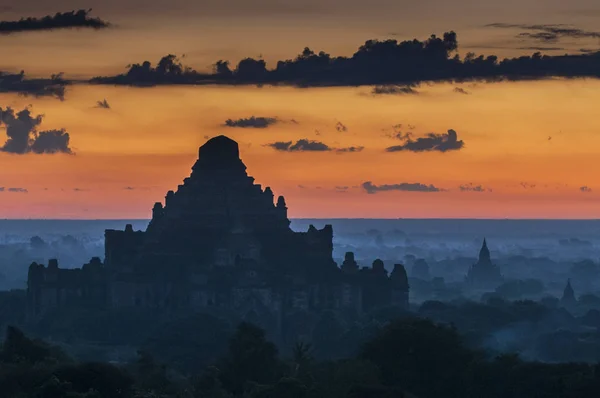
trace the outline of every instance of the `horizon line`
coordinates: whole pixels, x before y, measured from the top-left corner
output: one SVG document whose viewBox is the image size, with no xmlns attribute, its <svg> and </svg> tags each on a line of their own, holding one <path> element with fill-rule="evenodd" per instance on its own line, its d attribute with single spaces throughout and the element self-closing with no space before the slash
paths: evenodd
<svg viewBox="0 0 600 398">
<path fill-rule="evenodd" d="M 290 217 L 289 219 L 293 221 L 314 220 L 356 220 L 354 221 L 365 220 L 397 221 L 401 220 L 412 221 L 457 221 L 461 220 L 466 221 L 600 221 L 600 218 L 512 218 L 508 217 L 500 218 L 494 218 L 444 217 L 417 218 L 397 217 L 392 218 L 376 217 L 332 217 L 328 218 L 318 217 Z M 152 218 L 0 218 L 0 221 L 150 221 Z"/>
</svg>

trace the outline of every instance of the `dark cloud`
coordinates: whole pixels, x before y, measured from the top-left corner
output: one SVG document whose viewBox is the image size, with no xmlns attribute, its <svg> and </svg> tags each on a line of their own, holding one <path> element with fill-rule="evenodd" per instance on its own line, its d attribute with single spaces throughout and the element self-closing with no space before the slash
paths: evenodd
<svg viewBox="0 0 600 398">
<path fill-rule="evenodd" d="M 347 132 L 348 130 L 347 126 L 342 123 L 343 122 L 338 121 L 335 126 L 337 131 L 340 132 Z"/>
<path fill-rule="evenodd" d="M 364 147 L 362 146 L 352 146 L 350 147 L 338 148 L 334 150 L 338 153 L 349 153 L 360 152 L 364 150 Z"/>
<path fill-rule="evenodd" d="M 292 141 L 284 142 L 276 142 L 266 145 L 276 150 L 281 151 L 295 152 L 306 151 L 306 152 L 311 151 L 321 152 L 326 151 L 330 151 L 333 149 L 322 142 L 305 139 L 301 139 L 293 143 Z"/>
<path fill-rule="evenodd" d="M 4 191 L 16 193 L 28 193 L 28 191 L 26 188 L 14 187 L 7 188 L 3 187 L 0 187 L 0 192 L 4 192 Z"/>
<path fill-rule="evenodd" d="M 72 151 L 69 146 L 70 136 L 64 129 L 59 130 L 54 130 L 42 131 L 36 134 L 33 139 L 30 146 L 30 151 L 37 154 L 72 153 Z"/>
<path fill-rule="evenodd" d="M 479 185 L 475 185 L 472 183 L 467 183 L 469 184 L 464 184 L 459 186 L 459 190 L 463 192 L 492 192 L 492 189 L 484 187 L 485 186 Z"/>
<path fill-rule="evenodd" d="M 106 99 L 105 99 L 101 101 L 97 101 L 96 107 L 98 108 L 107 109 L 111 109 L 110 105 L 107 101 Z"/>
<path fill-rule="evenodd" d="M 76 192 L 83 192 L 88 191 L 90 190 L 79 188 L 73 188 L 73 191 Z"/>
<path fill-rule="evenodd" d="M 342 147 L 338 148 L 329 146 L 323 142 L 305 139 L 300 139 L 295 142 L 291 141 L 284 142 L 280 141 L 264 145 L 279 151 L 292 152 L 335 152 L 340 154 L 345 153 L 353 153 L 360 152 L 365 148 L 361 146 Z"/>
<path fill-rule="evenodd" d="M 414 89 L 413 86 L 408 85 L 404 86 L 390 85 L 385 85 L 381 86 L 377 86 L 372 89 L 372 95 L 405 95 L 407 94 L 412 95 L 420 93 Z"/>
<path fill-rule="evenodd" d="M 532 39 L 541 41 L 546 42 L 553 42 L 557 41 L 559 36 L 557 34 L 550 32 L 540 32 L 532 33 L 524 32 L 526 33 L 521 33 L 520 32 L 519 37 L 527 37 Z"/>
<path fill-rule="evenodd" d="M 228 127 L 243 128 L 266 128 L 278 122 L 278 118 L 268 117 L 258 117 L 252 116 L 248 118 L 242 118 L 234 120 L 233 119 L 229 119 L 225 121 L 224 126 Z"/>
<path fill-rule="evenodd" d="M 97 77 L 90 80 L 91 83 L 142 86 L 152 86 L 164 84 L 199 84 L 203 82 L 210 83 L 213 75 L 211 74 L 202 74 L 190 68 L 183 65 L 177 56 L 170 54 L 160 59 L 156 66 L 152 66 L 151 61 L 145 61 L 140 64 L 129 65 L 127 73 L 111 77 Z M 219 75 L 223 73 L 219 68 L 215 68 L 215 74 Z M 218 83 L 216 80 L 212 83 Z"/>
<path fill-rule="evenodd" d="M 38 115 L 33 118 L 29 109 L 25 109 L 16 114 L 12 108 L 9 107 L 4 110 L 0 107 L 0 125 L 3 124 L 6 129 L 6 134 L 8 138 L 1 150 L 5 152 L 23 154 L 29 152 L 33 133 L 42 122 L 44 116 Z"/>
<path fill-rule="evenodd" d="M 460 87 L 455 87 L 453 91 L 456 93 L 467 95 L 471 94 L 470 92 Z"/>
<path fill-rule="evenodd" d="M 403 135 L 400 133 L 397 138 L 405 141 L 403 145 L 392 146 L 385 149 L 388 152 L 409 151 L 414 152 L 420 152 L 431 151 L 444 152 L 463 149 L 464 145 L 464 141 L 458 139 L 456 131 L 452 130 L 448 130 L 448 133 L 442 134 L 429 133 L 426 137 L 420 137 L 414 140 L 412 139 L 412 135 L 409 133 Z"/>
<path fill-rule="evenodd" d="M 130 186 L 128 186 L 123 189 L 127 190 L 135 190 L 135 188 Z"/>
<path fill-rule="evenodd" d="M 67 82 L 62 79 L 62 74 L 53 75 L 50 79 L 45 79 L 41 78 L 31 79 L 26 78 L 24 71 L 17 74 L 2 72 L 0 72 L 0 93 L 14 93 L 25 96 L 42 97 L 53 97 L 64 100 Z"/>
<path fill-rule="evenodd" d="M 592 189 L 590 187 L 586 186 L 582 186 L 578 189 L 582 192 L 587 193 L 592 192 Z"/>
<path fill-rule="evenodd" d="M 532 32 L 522 32 L 517 36 L 520 37 L 530 38 L 542 42 L 555 42 L 563 38 L 600 38 L 600 32 L 592 31 L 588 31 L 572 27 L 566 24 L 520 24 L 498 23 L 487 24 L 486 27 L 520 29 Z"/>
<path fill-rule="evenodd" d="M 439 192 L 443 190 L 432 185 L 428 185 L 419 183 L 404 183 L 394 184 L 374 185 L 371 181 L 367 181 L 362 184 L 362 188 L 369 194 L 375 194 L 379 192 L 392 191 L 399 191 L 422 192 Z"/>
<path fill-rule="evenodd" d="M 43 154 L 66 153 L 70 154 L 73 152 L 69 146 L 70 135 L 64 130 L 57 130 L 37 131 L 43 120 L 43 115 L 38 115 L 33 117 L 30 110 L 26 108 L 15 114 L 12 108 L 8 107 L 5 109 L 0 108 L 0 126 L 4 126 L 6 130 L 7 139 L 4 145 L 0 149 L 0 151 L 15 154 L 24 154 L 28 153 Z"/>
<path fill-rule="evenodd" d="M 274 69 L 268 69 L 264 59 L 244 58 L 233 69 L 227 61 L 218 60 L 212 73 L 201 73 L 183 65 L 174 55 L 166 55 L 155 67 L 149 61 L 129 66 L 127 72 L 116 76 L 92 78 L 91 83 L 148 86 L 163 84 L 255 84 L 290 85 L 298 87 L 337 86 L 384 86 L 391 85 L 408 86 L 424 82 L 449 81 L 458 82 L 475 81 L 531 80 L 552 77 L 600 77 L 600 53 L 553 56 L 545 56 L 536 51 L 533 55 L 501 60 L 497 55 L 486 56 L 469 53 L 462 59 L 457 55 L 458 44 L 456 32 L 447 32 L 441 37 L 432 36 L 425 41 L 367 40 L 351 57 L 333 56 L 324 52 L 315 52 L 307 48 L 294 59 L 278 61 Z M 594 33 L 561 28 L 551 30 L 556 34 L 573 36 L 580 35 L 591 37 Z"/>
<path fill-rule="evenodd" d="M 87 28 L 100 29 L 109 27 L 109 23 L 99 18 L 92 18 L 88 15 L 92 10 L 79 10 L 62 13 L 57 13 L 53 16 L 49 15 L 42 18 L 23 18 L 17 21 L 0 21 L 0 34 L 9 34 L 28 31 L 44 31 L 69 28 Z"/>
</svg>

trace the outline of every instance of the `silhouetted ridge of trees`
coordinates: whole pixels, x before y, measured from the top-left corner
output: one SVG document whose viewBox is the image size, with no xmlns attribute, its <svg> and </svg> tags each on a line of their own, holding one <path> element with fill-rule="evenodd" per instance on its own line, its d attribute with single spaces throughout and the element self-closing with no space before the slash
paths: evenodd
<svg viewBox="0 0 600 398">
<path fill-rule="evenodd" d="M 288 357 L 281 357 L 275 345 L 267 339 L 263 330 L 249 323 L 240 324 L 231 337 L 229 345 L 215 363 L 191 374 L 178 373 L 157 361 L 145 351 L 139 351 L 137 359 L 116 365 L 96 362 L 77 362 L 65 355 L 62 351 L 39 340 L 32 340 L 15 327 L 9 327 L 0 351 L 0 392 L 6 397 L 41 398 L 281 398 L 516 398 L 542 397 L 546 398 L 595 397 L 600 396 L 600 365 L 572 363 L 549 364 L 524 361 L 516 355 L 503 355 L 488 359 L 484 354 L 466 347 L 455 329 L 422 319 L 406 318 L 390 322 L 365 343 L 357 356 L 323 361 L 313 358 L 310 345 L 298 342 Z"/>
<path fill-rule="evenodd" d="M 244 57 L 233 69 L 229 61 L 219 60 L 214 64 L 213 73 L 201 73 L 183 65 L 177 57 L 171 54 L 163 57 L 155 67 L 148 61 L 138 64 L 130 65 L 127 73 L 110 77 L 96 77 L 90 82 L 109 84 L 142 85 L 173 84 L 283 84 L 303 87 L 322 86 L 395 85 L 412 85 L 428 81 L 465 81 L 476 80 L 491 81 L 537 79 L 552 77 L 600 77 L 600 52 L 578 55 L 546 56 L 537 51 L 534 55 L 501 60 L 496 55 L 486 56 L 469 53 L 462 58 L 456 53 L 458 44 L 456 32 L 445 32 L 441 38 L 433 35 L 425 41 L 413 40 L 399 42 L 395 40 L 368 40 L 350 57 L 336 57 L 322 51 L 317 53 L 307 47 L 296 58 L 277 62 L 275 69 L 268 69 L 265 60 Z"/>
</svg>

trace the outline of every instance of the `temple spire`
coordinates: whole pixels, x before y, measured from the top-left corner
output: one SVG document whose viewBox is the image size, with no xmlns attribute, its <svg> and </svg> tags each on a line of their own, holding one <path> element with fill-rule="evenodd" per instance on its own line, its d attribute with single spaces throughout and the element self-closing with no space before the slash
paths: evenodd
<svg viewBox="0 0 600 398">
<path fill-rule="evenodd" d="M 494 264 L 492 262 L 490 252 L 487 245 L 487 241 L 484 237 L 481 249 L 480 249 L 478 262 L 470 268 L 467 274 L 467 282 L 473 286 L 478 287 L 476 288 L 494 289 L 502 282 L 503 278 L 499 268 Z"/>
<path fill-rule="evenodd" d="M 482 247 L 479 254 L 479 261 L 480 263 L 487 262 L 491 262 L 491 259 L 490 252 L 487 246 L 486 238 L 484 238 L 483 242 Z"/>
<path fill-rule="evenodd" d="M 561 305 L 565 308 L 570 311 L 575 309 L 577 305 L 577 299 L 576 299 L 574 290 L 572 287 L 570 278 L 569 280 L 568 278 L 566 286 L 564 290 L 563 295 L 561 299 Z"/>
<path fill-rule="evenodd" d="M 562 300 L 573 300 L 575 297 L 574 290 L 572 287 L 571 283 L 571 279 L 570 278 L 567 280 L 567 284 L 564 290 Z"/>
</svg>

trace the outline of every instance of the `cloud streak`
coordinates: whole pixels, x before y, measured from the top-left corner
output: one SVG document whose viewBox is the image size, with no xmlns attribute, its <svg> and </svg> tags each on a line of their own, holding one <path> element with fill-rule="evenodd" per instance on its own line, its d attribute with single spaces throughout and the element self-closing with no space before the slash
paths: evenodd
<svg viewBox="0 0 600 398">
<path fill-rule="evenodd" d="M 480 185 L 476 185 L 472 183 L 467 183 L 469 184 L 464 184 L 459 186 L 459 190 L 462 192 L 492 192 L 492 189 L 484 187 L 485 186 Z"/>
<path fill-rule="evenodd" d="M 349 153 L 360 152 L 364 150 L 364 147 L 362 146 L 350 146 L 352 147 L 337 148 L 334 150 L 338 153 Z"/>
<path fill-rule="evenodd" d="M 16 74 L 0 72 L 0 93 L 14 93 L 25 96 L 42 97 L 54 97 L 61 100 L 64 100 L 67 82 L 63 80 L 60 74 L 55 75 L 48 79 L 39 78 L 33 79 L 27 79 L 24 72 L 22 70 L 20 73 Z"/>
<path fill-rule="evenodd" d="M 319 141 L 315 141 L 306 139 L 300 139 L 294 143 L 293 141 L 281 142 L 282 141 L 271 143 L 266 145 L 278 151 L 293 152 L 323 152 L 330 151 L 333 149 L 325 144 Z"/>
<path fill-rule="evenodd" d="M 278 119 L 273 117 L 260 117 L 252 116 L 248 118 L 232 119 L 225 120 L 224 127 L 241 128 L 266 128 L 278 122 Z"/>
<path fill-rule="evenodd" d="M 322 51 L 317 53 L 308 48 L 292 59 L 278 61 L 274 69 L 268 69 L 265 61 L 261 59 L 244 58 L 233 68 L 228 61 L 220 60 L 216 62 L 212 73 L 201 73 L 181 63 L 176 56 L 171 54 L 164 57 L 154 67 L 150 61 L 131 65 L 125 73 L 120 75 L 94 78 L 90 82 L 99 84 L 149 86 L 164 84 L 222 84 L 226 85 L 253 84 L 289 85 L 299 87 L 344 86 L 411 86 L 424 82 L 504 81 L 545 79 L 551 77 L 600 77 L 600 52 L 574 55 L 546 56 L 536 52 L 530 56 L 502 59 L 495 55 L 486 56 L 469 53 L 462 59 L 457 56 L 458 42 L 456 32 L 445 32 L 440 38 L 434 35 L 425 40 L 412 40 L 400 42 L 396 40 L 368 40 L 350 57 L 331 55 Z M 593 37 L 597 33 L 568 28 L 550 27 L 546 25 L 522 25 L 542 29 L 542 33 L 549 33 L 553 35 L 576 37 Z M 492 24 L 491 26 L 502 27 L 507 24 Z"/>
<path fill-rule="evenodd" d="M 26 188 L 16 187 L 4 188 L 6 187 L 0 187 L 0 192 L 4 192 L 19 193 L 28 193 L 28 191 Z"/>
<path fill-rule="evenodd" d="M 401 145 L 392 146 L 385 149 L 388 152 L 397 152 L 401 151 L 418 152 L 430 152 L 434 151 L 439 152 L 445 152 L 459 150 L 464 147 L 464 142 L 458 139 L 457 132 L 453 130 L 449 130 L 446 134 L 429 133 L 426 137 L 420 137 L 413 140 L 410 133 L 405 134 L 399 133 L 395 137 L 405 142 Z"/>
<path fill-rule="evenodd" d="M 53 16 L 49 15 L 42 18 L 24 18 L 17 21 L 0 21 L 0 34 L 11 34 L 29 31 L 49 31 L 58 29 L 75 28 L 84 28 L 101 29 L 109 27 L 109 23 L 99 18 L 93 18 L 89 16 L 90 10 L 85 10 L 81 10 L 54 14 Z"/>
<path fill-rule="evenodd" d="M 377 86 L 373 88 L 371 93 L 374 95 L 415 95 L 420 93 L 411 86 L 383 85 L 385 86 Z"/>
<path fill-rule="evenodd" d="M 565 24 L 521 24 L 499 23 L 494 23 L 486 25 L 486 27 L 505 29 L 520 29 L 529 31 L 531 32 L 522 32 L 516 37 L 525 38 L 529 38 L 538 41 L 548 43 L 553 43 L 558 41 L 563 38 L 574 38 L 578 39 L 585 38 L 600 38 L 600 32 L 592 31 L 588 31 L 570 26 Z"/>
<path fill-rule="evenodd" d="M 375 194 L 380 192 L 395 191 L 420 192 L 439 192 L 443 191 L 443 190 L 431 184 L 428 185 L 420 183 L 406 183 L 406 182 L 395 184 L 374 185 L 371 181 L 367 181 L 362 184 L 362 188 L 369 194 Z"/>
<path fill-rule="evenodd" d="M 280 141 L 267 144 L 264 146 L 270 147 L 278 151 L 285 152 L 334 152 L 339 154 L 348 153 L 354 153 L 361 152 L 365 148 L 361 146 L 341 147 L 340 148 L 332 147 L 320 141 L 316 141 L 307 139 L 300 139 L 295 142 L 291 141 Z"/>
</svg>

